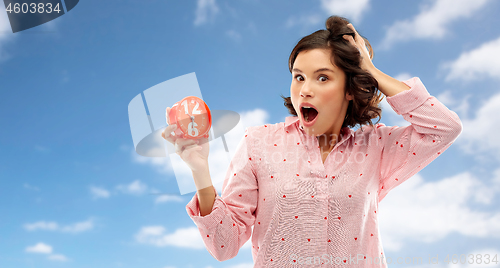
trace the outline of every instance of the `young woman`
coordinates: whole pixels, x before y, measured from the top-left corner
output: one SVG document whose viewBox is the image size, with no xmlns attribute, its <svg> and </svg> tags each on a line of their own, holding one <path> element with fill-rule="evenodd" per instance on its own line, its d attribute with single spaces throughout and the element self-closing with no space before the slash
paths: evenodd
<svg viewBox="0 0 500 268">
<path fill-rule="evenodd" d="M 418 77 L 401 82 L 381 72 L 372 63 L 373 52 L 368 41 L 359 35 L 347 19 L 332 16 L 326 20 L 326 30 L 319 30 L 301 39 L 290 54 L 289 63 L 292 80 L 289 98 L 285 98 L 285 105 L 291 114 L 284 122 L 247 128 L 229 166 L 220 197 L 212 186 L 208 166 L 208 141 L 196 142 L 171 135 L 176 126 L 168 126 L 163 133 L 165 139 L 175 144 L 177 152 L 192 170 L 198 191 L 186 207 L 188 214 L 198 227 L 208 251 L 218 260 L 222 261 L 235 257 L 241 247 L 252 235 L 252 251 L 255 267 L 342 267 L 347 264 L 353 267 L 387 267 L 378 226 L 378 204 L 389 191 L 421 170 L 450 146 L 462 131 L 462 124 L 457 114 L 451 111 L 428 92 Z M 392 109 L 412 124 L 405 127 L 389 126 L 379 123 L 374 125 L 371 120 L 380 116 L 381 109 L 377 106 L 382 99 L 381 93 L 385 95 Z M 362 127 L 355 131 L 350 128 L 358 124 Z"/>
</svg>

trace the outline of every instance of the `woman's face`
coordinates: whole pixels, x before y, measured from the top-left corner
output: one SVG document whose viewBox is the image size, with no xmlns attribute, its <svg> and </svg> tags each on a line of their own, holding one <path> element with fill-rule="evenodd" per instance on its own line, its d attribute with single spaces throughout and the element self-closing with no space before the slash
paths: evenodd
<svg viewBox="0 0 500 268">
<path fill-rule="evenodd" d="M 346 112 L 349 102 L 353 97 L 348 94 L 344 94 L 345 82 L 345 73 L 340 69 L 332 64 L 331 59 L 331 52 L 326 49 L 314 49 L 306 51 L 301 51 L 296 58 L 292 69 L 291 98 L 292 103 L 300 119 L 300 122 L 307 134 L 311 136 L 338 134 L 345 118 Z M 316 108 L 317 112 L 316 117 L 314 111 L 310 113 L 300 107 L 303 105 Z M 310 117 L 314 117 L 313 121 L 308 123 L 311 119 L 305 120 L 306 114 Z"/>
</svg>

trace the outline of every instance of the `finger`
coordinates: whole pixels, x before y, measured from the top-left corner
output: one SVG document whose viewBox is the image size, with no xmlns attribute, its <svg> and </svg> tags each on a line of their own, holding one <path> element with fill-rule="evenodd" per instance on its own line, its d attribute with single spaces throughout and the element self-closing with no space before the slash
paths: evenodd
<svg viewBox="0 0 500 268">
<path fill-rule="evenodd" d="M 197 148 L 200 147 L 196 144 L 193 144 L 185 146 L 184 151 L 188 150 L 192 150 Z"/>
<path fill-rule="evenodd" d="M 357 45 L 354 39 L 351 35 L 344 35 L 343 38 L 349 41 L 350 44 L 356 47 L 357 47 Z"/>
<path fill-rule="evenodd" d="M 179 138 L 181 139 L 177 139 L 174 146 L 175 146 L 175 149 L 176 153 L 180 155 L 185 149 L 185 147 L 195 144 L 196 146 L 195 141 L 188 139 L 183 139 Z"/>
<path fill-rule="evenodd" d="M 359 39 L 357 37 L 360 35 L 358 33 L 352 24 L 351 23 L 347 25 L 350 29 L 352 29 L 356 37 L 356 39 Z"/>
<path fill-rule="evenodd" d="M 172 133 L 176 128 L 178 126 L 174 125 L 169 125 L 166 127 L 165 128 L 162 133 L 162 137 L 165 139 L 173 138 L 173 134 Z"/>
<path fill-rule="evenodd" d="M 199 150 L 197 149 L 202 147 L 196 144 L 192 144 L 181 148 L 180 149 L 176 148 L 176 153 L 183 159 L 184 159 L 189 156 L 191 152 Z M 179 147 L 181 146 L 176 146 Z"/>
<path fill-rule="evenodd" d="M 174 144 L 177 138 L 171 133 L 178 127 L 175 124 L 174 125 L 170 125 L 166 127 L 164 131 L 162 133 L 162 137 L 166 140 Z"/>
<path fill-rule="evenodd" d="M 182 155 L 180 155 L 182 159 L 186 159 L 191 156 L 192 153 L 198 151 L 198 148 L 202 148 L 196 145 L 193 146 L 189 146 L 191 147 L 185 149 L 181 154 Z"/>
<path fill-rule="evenodd" d="M 171 109 L 172 108 L 168 107 L 166 109 L 166 118 L 167 124 L 171 125 L 170 124 L 169 117 L 169 113 Z"/>
<path fill-rule="evenodd" d="M 177 143 L 174 144 L 176 154 L 181 155 L 181 154 L 183 150 L 182 146 L 181 146 Z"/>
<path fill-rule="evenodd" d="M 194 144 L 198 144 L 197 141 L 198 140 L 188 139 L 179 138 L 176 143 L 180 145 L 182 147 L 183 147 Z"/>
<path fill-rule="evenodd" d="M 352 24 L 348 24 L 349 27 L 354 31 L 356 43 L 359 44 L 359 47 L 365 47 L 365 40 L 363 38 L 357 31 Z"/>
<path fill-rule="evenodd" d="M 351 23 L 350 22 L 347 26 L 351 29 L 353 30 L 355 37 L 355 39 L 361 46 L 364 42 L 363 38 L 359 35 L 359 34 Z"/>
<path fill-rule="evenodd" d="M 361 55 L 363 55 L 361 50 L 360 50 L 359 46 L 363 46 L 356 43 L 351 35 L 344 35 L 343 38 L 349 41 L 349 43 L 355 47 L 358 51 L 361 57 L 364 57 Z"/>
<path fill-rule="evenodd" d="M 208 142 L 208 138 L 206 138 L 202 137 L 202 138 L 195 139 L 197 140 L 199 145 L 201 145 L 207 142 Z"/>
</svg>

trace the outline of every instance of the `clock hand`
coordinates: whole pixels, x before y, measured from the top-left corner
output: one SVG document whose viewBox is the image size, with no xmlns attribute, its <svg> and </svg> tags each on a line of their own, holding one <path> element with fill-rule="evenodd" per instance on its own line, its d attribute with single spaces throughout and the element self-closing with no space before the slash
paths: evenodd
<svg viewBox="0 0 500 268">
<path fill-rule="evenodd" d="M 192 125 L 195 125 L 193 124 L 194 122 L 194 116 L 190 113 L 188 113 L 188 114 L 191 119 Z"/>
</svg>

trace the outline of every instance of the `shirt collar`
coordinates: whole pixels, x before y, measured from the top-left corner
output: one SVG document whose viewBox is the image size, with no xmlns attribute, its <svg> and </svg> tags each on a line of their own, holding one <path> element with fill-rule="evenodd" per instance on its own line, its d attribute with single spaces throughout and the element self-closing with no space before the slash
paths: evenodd
<svg viewBox="0 0 500 268">
<path fill-rule="evenodd" d="M 289 128 L 291 126 L 296 126 L 297 128 L 298 129 L 304 133 L 306 133 L 300 127 L 300 121 L 298 116 L 289 116 L 285 118 L 285 129 Z M 349 139 L 352 135 L 354 131 L 348 127 L 344 127 L 340 131 L 342 135 L 342 141 L 345 140 Z"/>
<path fill-rule="evenodd" d="M 297 125 L 299 124 L 299 117 L 297 116 L 289 116 L 285 118 L 285 128 L 287 128 L 291 125 L 293 124 L 298 126 L 299 128 L 301 127 Z"/>
</svg>

